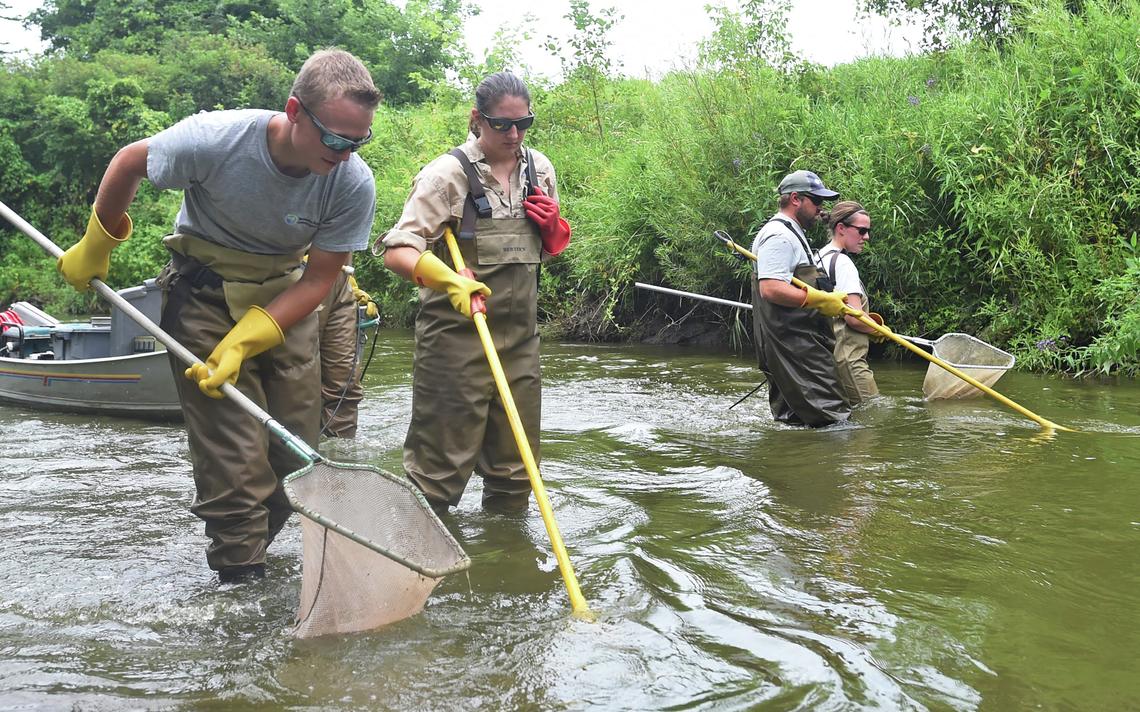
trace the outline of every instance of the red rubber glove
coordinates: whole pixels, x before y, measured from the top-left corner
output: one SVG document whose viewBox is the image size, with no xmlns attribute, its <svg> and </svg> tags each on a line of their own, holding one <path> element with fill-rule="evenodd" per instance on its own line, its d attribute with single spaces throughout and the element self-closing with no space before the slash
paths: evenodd
<svg viewBox="0 0 1140 712">
<path fill-rule="evenodd" d="M 524 201 L 524 207 L 528 218 L 535 222 L 539 228 L 544 251 L 553 256 L 560 254 L 569 244 L 571 236 L 570 226 L 565 219 L 560 216 L 560 211 L 558 202 L 545 195 L 539 187 L 534 186 L 535 195 L 528 196 Z"/>
</svg>

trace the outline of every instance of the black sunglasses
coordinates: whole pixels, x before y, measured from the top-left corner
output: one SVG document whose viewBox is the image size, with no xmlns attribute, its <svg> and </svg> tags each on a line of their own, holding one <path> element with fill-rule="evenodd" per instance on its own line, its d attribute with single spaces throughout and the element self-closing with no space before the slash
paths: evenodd
<svg viewBox="0 0 1140 712">
<path fill-rule="evenodd" d="M 808 193 L 801 193 L 800 195 L 810 200 L 816 207 L 821 206 L 825 199 L 822 197 L 818 196 Z"/>
<path fill-rule="evenodd" d="M 840 222 L 845 226 L 856 230 L 860 236 L 865 236 L 869 235 L 871 231 L 870 227 L 855 226 L 845 222 Z"/>
<path fill-rule="evenodd" d="M 512 125 L 521 132 L 530 128 L 536 116 L 532 113 L 517 119 L 511 119 L 500 117 L 492 117 L 480 111 L 480 115 L 487 121 L 489 127 L 493 130 L 504 133 L 509 132 Z"/>
<path fill-rule="evenodd" d="M 370 127 L 368 133 L 364 138 L 358 140 L 345 137 L 328 130 L 306 106 L 294 95 L 300 106 L 311 120 L 321 134 L 320 140 L 323 145 L 336 152 L 342 152 L 346 150 L 356 151 L 371 140 L 373 135 Z"/>
</svg>

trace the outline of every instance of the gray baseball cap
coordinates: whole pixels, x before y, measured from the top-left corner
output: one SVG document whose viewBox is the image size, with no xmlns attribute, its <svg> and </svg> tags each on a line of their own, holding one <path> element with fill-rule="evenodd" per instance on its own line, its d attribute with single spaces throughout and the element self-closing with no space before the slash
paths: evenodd
<svg viewBox="0 0 1140 712">
<path fill-rule="evenodd" d="M 778 189 L 778 194 L 798 193 L 809 194 L 826 199 L 834 199 L 840 194 L 828 189 L 815 173 L 804 170 L 799 170 L 785 176 L 780 183 Z"/>
</svg>

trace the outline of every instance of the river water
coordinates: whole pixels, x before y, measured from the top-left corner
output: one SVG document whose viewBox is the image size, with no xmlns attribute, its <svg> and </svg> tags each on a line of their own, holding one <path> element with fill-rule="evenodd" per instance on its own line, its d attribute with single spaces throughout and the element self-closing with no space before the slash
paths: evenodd
<svg viewBox="0 0 1140 712">
<path fill-rule="evenodd" d="M 597 623 L 574 619 L 536 506 L 523 519 L 482 512 L 477 477 L 447 524 L 474 561 L 468 575 L 452 575 L 437 587 L 422 614 L 371 633 L 297 641 L 289 633 L 298 600 L 301 563 L 300 528 L 295 518 L 269 554 L 270 578 L 247 585 L 219 587 L 204 562 L 202 524 L 189 513 L 192 487 L 182 426 L 0 409 L 0 709 L 620 709 L 758 709 L 1104 710 L 1132 708 L 1140 697 L 1140 635 L 1140 387 L 1131 382 L 1093 384 L 1010 372 L 996 385 L 1004 394 L 1043 416 L 1083 431 L 1044 436 L 1035 424 L 989 400 L 927 403 L 921 399 L 922 365 L 875 365 L 883 397 L 857 411 L 851 425 L 816 431 L 786 428 L 771 421 L 763 391 L 732 410 L 726 408 L 757 382 L 749 361 L 733 354 L 681 348 L 547 344 L 544 348 L 543 474 L 564 540 Z M 332 448 L 339 460 L 370 462 L 397 472 L 410 406 L 411 335 L 384 331 L 367 377 L 359 438 Z"/>
</svg>

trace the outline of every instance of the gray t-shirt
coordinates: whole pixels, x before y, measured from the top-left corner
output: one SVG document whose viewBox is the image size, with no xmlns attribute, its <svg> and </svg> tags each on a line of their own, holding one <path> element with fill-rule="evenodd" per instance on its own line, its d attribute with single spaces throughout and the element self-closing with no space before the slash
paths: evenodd
<svg viewBox="0 0 1140 712">
<path fill-rule="evenodd" d="M 336 166 L 327 176 L 312 174 L 297 178 L 280 173 L 271 159 L 266 138 L 270 119 L 278 113 L 264 110 L 235 110 L 197 113 L 152 137 L 148 144 L 147 177 L 159 189 L 183 189 L 184 197 L 174 228 L 176 233 L 191 234 L 230 248 L 258 254 L 289 254 L 311 246 L 331 252 L 349 252 L 366 248 L 375 211 L 375 183 L 371 170 L 357 154 Z"/>
<path fill-rule="evenodd" d="M 757 279 L 777 279 L 790 283 L 796 266 L 810 262 L 822 267 L 818 261 L 805 252 L 804 245 L 809 244 L 801 228 L 795 220 L 778 212 L 759 231 L 753 243 L 752 252 L 757 258 L 756 265 Z M 783 222 L 789 223 L 795 232 L 789 229 Z"/>
</svg>

